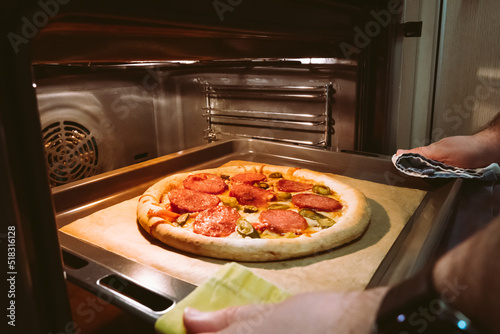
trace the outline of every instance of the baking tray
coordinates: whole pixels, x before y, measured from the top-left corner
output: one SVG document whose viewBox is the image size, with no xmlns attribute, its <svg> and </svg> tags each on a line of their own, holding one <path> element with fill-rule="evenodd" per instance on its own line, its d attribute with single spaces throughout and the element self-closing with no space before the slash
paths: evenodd
<svg viewBox="0 0 500 334">
<path fill-rule="evenodd" d="M 409 177 L 399 172 L 393 167 L 390 157 L 352 152 L 336 152 L 302 146 L 250 139 L 237 139 L 217 142 L 186 150 L 89 178 L 52 189 L 58 228 L 100 210 L 140 195 L 151 185 L 171 173 L 216 167 L 233 160 L 253 161 L 263 163 L 301 167 L 387 185 L 425 190 L 427 194 L 407 223 L 376 271 L 367 287 L 392 284 L 409 277 L 433 259 L 444 231 L 449 221 L 461 184 L 461 180 L 432 180 Z M 193 290 L 195 286 L 154 269 L 82 241 L 66 234 L 59 234 L 67 278 L 105 300 L 153 322 Z"/>
</svg>

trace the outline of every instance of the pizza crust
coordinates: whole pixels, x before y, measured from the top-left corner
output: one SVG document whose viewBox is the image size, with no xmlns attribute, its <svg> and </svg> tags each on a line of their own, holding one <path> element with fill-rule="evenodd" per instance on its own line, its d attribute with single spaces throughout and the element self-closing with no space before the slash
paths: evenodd
<svg viewBox="0 0 500 334">
<path fill-rule="evenodd" d="M 139 200 L 137 211 L 138 223 L 153 237 L 174 248 L 191 253 L 204 256 L 229 260 L 255 262 L 281 260 L 309 255 L 325 251 L 342 245 L 352 241 L 361 236 L 369 224 L 371 211 L 369 204 L 365 197 L 360 191 L 324 174 L 310 170 L 261 164 L 255 165 L 232 166 L 201 170 L 169 176 L 150 187 Z M 235 174 L 246 172 L 281 172 L 285 178 L 300 178 L 312 180 L 316 183 L 323 183 L 341 196 L 341 202 L 344 206 L 342 215 L 336 219 L 336 223 L 328 228 L 307 236 L 303 235 L 295 238 L 265 239 L 259 239 L 228 237 L 221 238 L 202 236 L 184 228 L 176 227 L 155 216 L 149 217 L 148 213 L 150 209 L 162 209 L 159 203 L 162 197 L 172 189 L 181 186 L 183 181 L 188 175 L 196 173 Z"/>
</svg>

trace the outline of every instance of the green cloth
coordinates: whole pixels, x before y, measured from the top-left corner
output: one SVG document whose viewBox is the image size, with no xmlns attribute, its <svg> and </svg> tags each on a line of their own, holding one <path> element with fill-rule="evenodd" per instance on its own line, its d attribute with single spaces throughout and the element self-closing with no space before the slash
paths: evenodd
<svg viewBox="0 0 500 334">
<path fill-rule="evenodd" d="M 291 295 L 271 283 L 257 276 L 247 268 L 236 263 L 227 263 L 213 276 L 206 282 L 199 286 L 191 293 L 155 322 L 155 328 L 157 333 L 168 334 L 177 334 L 186 333 L 182 318 L 184 310 L 187 306 L 203 311 L 213 311 L 227 307 L 256 303 L 279 303 Z"/>
</svg>

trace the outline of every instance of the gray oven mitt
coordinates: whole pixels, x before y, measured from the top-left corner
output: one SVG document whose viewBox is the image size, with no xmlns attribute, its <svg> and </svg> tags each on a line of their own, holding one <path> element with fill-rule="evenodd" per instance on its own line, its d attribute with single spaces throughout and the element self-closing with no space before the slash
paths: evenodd
<svg viewBox="0 0 500 334">
<path fill-rule="evenodd" d="M 455 178 L 478 179 L 487 181 L 496 180 L 500 173 L 500 166 L 495 163 L 483 168 L 471 169 L 467 169 L 450 166 L 434 160 L 429 159 L 419 154 L 411 153 L 405 153 L 398 156 L 393 154 L 392 161 L 395 167 L 400 171 L 408 175 L 424 178 Z"/>
</svg>

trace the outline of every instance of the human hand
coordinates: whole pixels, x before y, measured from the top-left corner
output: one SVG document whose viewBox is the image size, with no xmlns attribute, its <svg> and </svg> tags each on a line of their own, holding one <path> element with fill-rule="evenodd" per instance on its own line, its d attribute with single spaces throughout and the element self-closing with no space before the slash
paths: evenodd
<svg viewBox="0 0 500 334">
<path fill-rule="evenodd" d="M 469 136 L 458 136 L 448 137 L 427 146 L 419 147 L 409 150 L 398 150 L 396 154 L 399 155 L 405 153 L 416 153 L 433 160 L 439 161 L 448 165 L 464 168 L 478 168 L 485 167 L 494 162 L 498 162 L 498 156 L 500 149 L 488 134 L 482 133 Z"/>
<path fill-rule="evenodd" d="M 344 293 L 315 292 L 311 293 L 306 293 L 294 296 L 279 304 L 257 304 L 228 308 L 213 312 L 202 312 L 187 308 L 184 313 L 184 324 L 189 334 L 203 333 L 242 333 L 277 334 L 284 333 L 288 334 L 299 333 L 370 333 L 374 322 L 379 305 L 387 290 L 383 287 L 369 290 Z"/>
</svg>

